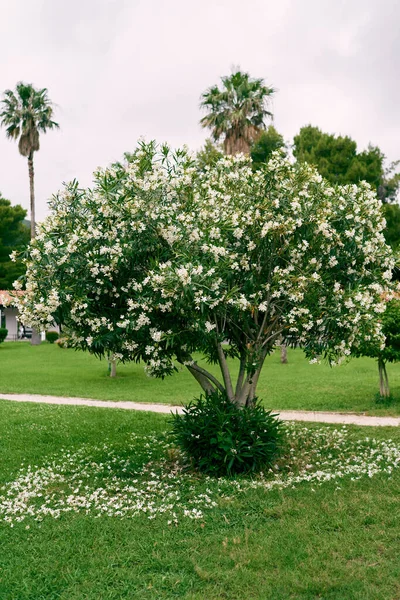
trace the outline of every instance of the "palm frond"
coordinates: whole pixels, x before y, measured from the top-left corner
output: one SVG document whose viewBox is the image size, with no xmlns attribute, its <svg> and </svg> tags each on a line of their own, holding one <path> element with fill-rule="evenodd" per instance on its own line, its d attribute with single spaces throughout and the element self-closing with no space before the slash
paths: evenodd
<svg viewBox="0 0 400 600">
<path fill-rule="evenodd" d="M 1 103 L 0 122 L 6 129 L 6 136 L 12 139 L 19 139 L 19 151 L 24 156 L 28 156 L 40 149 L 39 138 L 39 133 L 46 133 L 47 130 L 59 128 L 58 123 L 53 120 L 53 106 L 48 96 L 48 92 L 47 88 L 39 89 L 35 89 L 33 85 L 22 82 L 18 82 L 14 91 L 10 90 L 5 90 Z"/>
</svg>

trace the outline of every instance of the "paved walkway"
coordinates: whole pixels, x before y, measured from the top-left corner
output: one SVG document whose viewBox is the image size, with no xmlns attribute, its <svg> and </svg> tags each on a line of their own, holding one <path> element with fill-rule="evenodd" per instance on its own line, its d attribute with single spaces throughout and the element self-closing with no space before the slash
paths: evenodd
<svg viewBox="0 0 400 600">
<path fill-rule="evenodd" d="M 105 408 L 113 408 L 129 410 L 149 411 L 151 412 L 169 414 L 171 411 L 181 413 L 183 407 L 164 404 L 139 403 L 127 401 L 116 402 L 112 401 L 105 401 L 82 398 L 47 396 L 28 394 L 0 394 L 0 400 L 8 400 L 12 401 L 77 406 L 89 406 Z M 351 413 L 319 412 L 308 411 L 276 411 L 282 420 L 313 422 L 322 422 L 326 423 L 367 426 L 400 426 L 400 417 L 390 417 L 368 416 Z"/>
</svg>

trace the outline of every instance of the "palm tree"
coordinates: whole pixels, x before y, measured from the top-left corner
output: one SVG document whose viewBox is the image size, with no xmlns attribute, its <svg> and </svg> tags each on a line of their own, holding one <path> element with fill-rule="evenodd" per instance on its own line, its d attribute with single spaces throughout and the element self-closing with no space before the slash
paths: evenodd
<svg viewBox="0 0 400 600">
<path fill-rule="evenodd" d="M 216 85 L 209 88 L 201 97 L 200 107 L 208 111 L 208 114 L 201 119 L 201 125 L 211 129 L 212 138 L 216 141 L 223 137 L 224 150 L 226 154 L 249 153 L 250 147 L 265 127 L 265 118 L 274 116 L 267 109 L 268 100 L 275 92 L 274 88 L 266 86 L 263 79 L 252 79 L 249 74 L 238 70 L 230 76 L 222 77 L 222 90 Z"/>
<path fill-rule="evenodd" d="M 39 133 L 45 133 L 49 129 L 59 128 L 58 124 L 52 120 L 53 114 L 53 106 L 47 94 L 47 89 L 36 90 L 33 85 L 20 82 L 16 85 L 15 93 L 11 90 L 5 90 L 1 104 L 3 109 L 0 113 L 1 123 L 6 129 L 7 138 L 18 140 L 19 151 L 21 155 L 28 158 L 28 165 L 30 185 L 30 204 L 31 238 L 35 238 L 35 207 L 33 153 L 39 150 Z"/>
</svg>

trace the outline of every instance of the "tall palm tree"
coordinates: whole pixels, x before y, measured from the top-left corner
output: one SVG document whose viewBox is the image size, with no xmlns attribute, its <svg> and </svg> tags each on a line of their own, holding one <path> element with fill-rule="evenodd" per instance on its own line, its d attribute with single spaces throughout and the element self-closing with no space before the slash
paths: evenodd
<svg viewBox="0 0 400 600">
<path fill-rule="evenodd" d="M 268 100 L 275 92 L 274 88 L 266 86 L 263 79 L 252 79 L 249 74 L 238 70 L 231 75 L 221 78 L 222 84 L 222 90 L 216 84 L 202 94 L 200 107 L 207 110 L 208 114 L 202 118 L 200 122 L 203 127 L 210 128 L 213 139 L 217 141 L 223 137 L 224 150 L 226 154 L 232 155 L 240 152 L 249 153 L 251 144 L 256 140 L 261 130 L 265 128 L 265 121 L 267 117 L 273 117 L 272 113 L 267 110 Z"/>
<path fill-rule="evenodd" d="M 28 159 L 28 165 L 30 185 L 30 204 L 31 238 L 35 238 L 35 207 L 33 153 L 39 150 L 39 133 L 45 133 L 49 129 L 59 128 L 58 124 L 52 120 L 53 114 L 53 106 L 48 96 L 46 88 L 38 90 L 31 84 L 20 82 L 16 86 L 15 92 L 7 89 L 4 93 L 2 102 L 1 123 L 6 129 L 6 136 L 17 141 L 20 154 Z"/>
</svg>

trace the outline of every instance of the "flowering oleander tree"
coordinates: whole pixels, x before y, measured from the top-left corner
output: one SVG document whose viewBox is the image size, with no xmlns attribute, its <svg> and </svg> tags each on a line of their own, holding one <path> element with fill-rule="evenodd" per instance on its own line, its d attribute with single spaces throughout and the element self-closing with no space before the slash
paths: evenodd
<svg viewBox="0 0 400 600">
<path fill-rule="evenodd" d="M 117 164 L 95 173 L 93 189 L 82 190 L 74 181 L 51 200 L 52 214 L 43 222 L 26 261 L 26 293 L 19 301 L 22 320 L 40 328 L 55 320 L 73 330 L 75 346 L 98 355 L 110 353 L 120 361 L 142 360 L 148 373 L 159 378 L 171 374 L 179 363 L 185 366 L 208 394 L 218 389 L 239 407 L 253 403 L 263 362 L 279 340 L 299 344 L 313 362 L 324 356 L 333 364 L 348 356 L 365 338 L 384 342 L 377 317 L 385 308 L 380 295 L 391 279 L 392 255 L 381 234 L 384 224 L 378 200 L 368 184 L 332 187 L 310 165 L 294 165 L 278 154 L 254 173 L 249 158 L 242 155 L 221 158 L 216 165 L 201 173 L 185 150 L 173 152 L 168 148 L 142 142 L 127 164 Z M 210 362 L 219 364 L 221 377 L 216 377 L 194 360 L 194 352 L 201 352 Z M 238 373 L 234 380 L 230 367 L 232 357 L 238 359 Z"/>
</svg>

